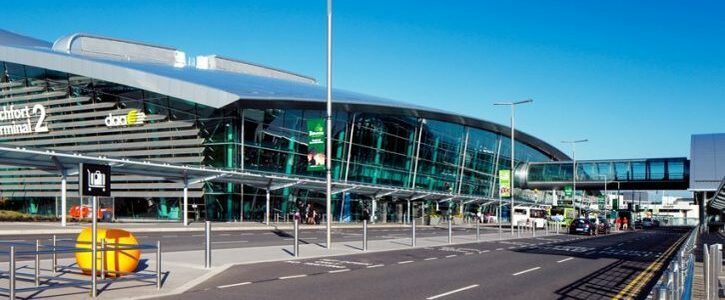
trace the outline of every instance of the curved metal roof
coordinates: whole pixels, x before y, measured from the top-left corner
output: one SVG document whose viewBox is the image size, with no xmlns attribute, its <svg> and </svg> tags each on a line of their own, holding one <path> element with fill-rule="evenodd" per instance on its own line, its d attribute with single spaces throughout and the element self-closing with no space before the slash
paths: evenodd
<svg viewBox="0 0 725 300">
<path fill-rule="evenodd" d="M 52 44 L 6 31 L 0 30 L 0 60 L 59 71 L 125 85 L 158 93 L 216 108 L 220 108 L 241 101 L 268 103 L 271 99 L 278 105 L 316 106 L 324 104 L 326 97 L 325 86 L 251 75 L 214 70 L 205 70 L 192 67 L 178 67 L 162 64 L 117 60 L 86 56 L 56 51 L 51 48 Z M 352 110 L 363 109 L 380 112 L 409 115 L 452 122 L 496 132 L 506 136 L 510 136 L 510 127 L 471 117 L 399 101 L 342 90 L 334 89 L 333 94 L 334 105 L 339 109 Z M 531 135 L 517 131 L 517 140 L 535 148 L 557 160 L 569 160 L 568 156 L 558 149 Z"/>
</svg>

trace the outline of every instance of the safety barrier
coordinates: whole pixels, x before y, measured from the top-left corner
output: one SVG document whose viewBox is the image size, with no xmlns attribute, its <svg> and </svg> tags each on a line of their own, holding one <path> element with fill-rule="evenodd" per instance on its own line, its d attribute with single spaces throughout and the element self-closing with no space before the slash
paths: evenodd
<svg viewBox="0 0 725 300">
<path fill-rule="evenodd" d="M 0 255 L 8 255 L 8 271 L 0 269 L 0 278 L 8 279 L 8 288 L 0 287 L 0 293 L 7 295 L 9 299 L 15 300 L 17 293 L 32 292 L 38 293 L 49 290 L 70 287 L 89 287 L 93 290 L 97 283 L 106 284 L 124 281 L 138 281 L 147 282 L 152 278 L 158 290 L 162 285 L 161 276 L 161 245 L 159 240 L 155 245 L 141 244 L 137 245 L 116 243 L 108 244 L 103 240 L 94 247 L 101 253 L 101 268 L 95 272 L 96 278 L 91 275 L 86 279 L 63 277 L 63 275 L 75 274 L 79 275 L 83 274 L 83 270 L 73 265 L 58 265 L 58 254 L 93 253 L 92 247 L 80 248 L 75 244 L 91 244 L 91 242 L 80 242 L 72 241 L 73 246 L 61 245 L 54 234 L 51 244 L 47 245 L 38 240 L 34 243 L 20 242 L 4 242 L 0 241 L 0 245 L 9 245 L 9 250 L 5 251 L 0 250 Z M 123 272 L 104 269 L 106 256 L 105 251 L 124 251 L 127 250 L 156 250 L 156 267 L 154 271 Z M 22 272 L 26 267 L 17 267 L 17 259 L 24 257 L 34 257 L 33 273 Z M 46 275 L 41 273 L 40 263 L 43 256 L 50 256 L 50 274 Z M 18 287 L 18 281 L 34 283 L 29 286 Z M 112 278 L 105 277 L 107 273 L 117 275 Z M 91 292 L 91 296 L 95 297 L 97 290 Z M 33 250 L 18 250 L 28 248 Z M 97 282 L 98 276 L 102 278 Z"/>
<path fill-rule="evenodd" d="M 698 233 L 698 228 L 693 228 L 689 233 L 685 241 L 680 247 L 650 293 L 651 299 L 655 300 L 674 299 L 684 299 L 682 295 L 690 295 L 691 286 L 691 280 L 688 280 L 694 272 L 694 268 L 695 258 L 694 251 L 696 247 L 696 241 Z"/>
</svg>

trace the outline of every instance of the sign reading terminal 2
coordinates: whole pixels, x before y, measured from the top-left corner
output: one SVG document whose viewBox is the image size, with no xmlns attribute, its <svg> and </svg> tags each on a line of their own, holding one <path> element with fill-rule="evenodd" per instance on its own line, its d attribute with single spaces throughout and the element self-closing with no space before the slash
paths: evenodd
<svg viewBox="0 0 725 300">
<path fill-rule="evenodd" d="M 40 104 L 34 104 L 31 109 L 29 106 L 19 107 L 15 107 L 14 105 L 6 106 L 2 106 L 0 113 L 0 136 L 7 136 L 48 132 L 49 130 L 45 123 L 46 115 L 46 110 L 44 106 Z M 31 117 L 35 117 L 39 118 L 34 123 L 31 121 Z"/>
<path fill-rule="evenodd" d="M 126 115 L 115 115 L 109 114 L 105 119 L 105 125 L 108 127 L 119 127 L 124 126 L 143 125 L 145 121 L 146 117 L 145 113 L 139 111 L 135 109 L 129 111 Z"/>
</svg>

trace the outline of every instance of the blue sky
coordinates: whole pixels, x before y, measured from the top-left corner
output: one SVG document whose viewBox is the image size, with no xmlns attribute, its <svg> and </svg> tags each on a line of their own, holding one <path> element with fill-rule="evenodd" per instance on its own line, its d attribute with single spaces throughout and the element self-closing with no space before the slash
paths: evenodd
<svg viewBox="0 0 725 300">
<path fill-rule="evenodd" d="M 725 131 L 725 41 L 725 2 L 711 1 L 515 1 L 510 2 L 454 1 L 337 0 L 334 4 L 334 55 L 333 86 L 452 111 L 505 124 L 509 123 L 509 109 L 492 106 L 493 102 L 533 98 L 535 102 L 517 109 L 517 128 L 541 138 L 568 153 L 571 149 L 560 140 L 588 138 L 591 142 L 577 146 L 577 159 L 689 156 L 690 134 Z M 325 0 L 171 1 L 10 1 L 3 6 L 3 28 L 51 41 L 66 33 L 85 32 L 174 46 L 191 55 L 220 54 L 310 75 L 325 83 Z"/>
</svg>

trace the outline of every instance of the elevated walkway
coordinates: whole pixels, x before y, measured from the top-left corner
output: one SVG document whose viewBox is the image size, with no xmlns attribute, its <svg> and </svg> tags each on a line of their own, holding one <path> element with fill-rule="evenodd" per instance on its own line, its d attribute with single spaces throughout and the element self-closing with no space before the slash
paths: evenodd
<svg viewBox="0 0 725 300">
<path fill-rule="evenodd" d="M 686 190 L 689 185 L 689 159 L 682 157 L 675 158 L 630 159 L 614 160 L 576 160 L 576 181 L 577 189 L 602 190 L 606 187 L 610 189 L 641 190 Z M 570 161 L 560 161 L 558 162 L 533 162 L 522 165 L 516 171 L 516 183 L 519 187 L 527 189 L 562 189 L 566 186 L 573 184 L 574 162 Z"/>
</svg>

